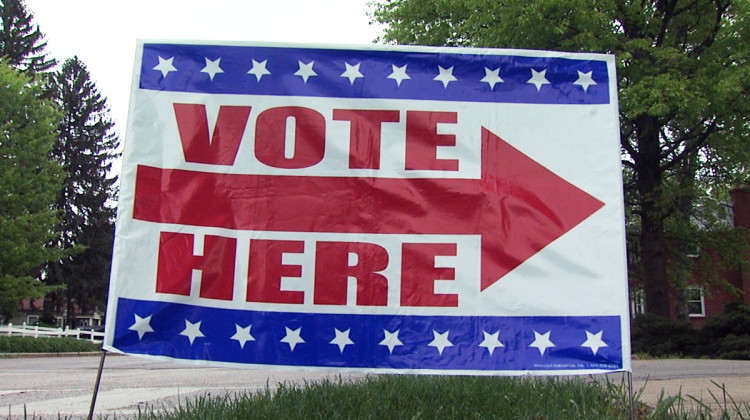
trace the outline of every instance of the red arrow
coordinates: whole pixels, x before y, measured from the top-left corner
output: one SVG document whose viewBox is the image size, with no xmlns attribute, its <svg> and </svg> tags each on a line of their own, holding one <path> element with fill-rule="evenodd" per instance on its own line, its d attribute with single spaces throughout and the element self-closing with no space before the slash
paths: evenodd
<svg viewBox="0 0 750 420">
<path fill-rule="evenodd" d="M 482 179 L 382 178 L 285 176 L 222 174 L 138 166 L 133 217 L 145 221 L 246 230 L 309 232 L 409 234 L 481 234 L 481 291 L 486 288 L 602 207 L 603 203 L 569 183 L 522 153 L 483 127 L 482 132 Z"/>
</svg>

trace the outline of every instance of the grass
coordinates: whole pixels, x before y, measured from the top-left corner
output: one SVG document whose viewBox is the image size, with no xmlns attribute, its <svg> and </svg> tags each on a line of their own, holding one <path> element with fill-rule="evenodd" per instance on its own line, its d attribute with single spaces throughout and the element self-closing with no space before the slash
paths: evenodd
<svg viewBox="0 0 750 420">
<path fill-rule="evenodd" d="M 628 392 L 624 383 L 615 384 L 604 377 L 545 378 L 531 377 L 468 377 L 392 375 L 388 376 L 370 376 L 358 381 L 327 380 L 296 385 L 280 385 L 275 391 L 268 388 L 263 392 L 213 396 L 209 394 L 183 400 L 176 404 L 139 409 L 138 420 L 203 419 L 361 419 L 528 419 L 538 420 L 555 419 L 630 419 Z M 692 397 L 680 395 L 669 397 L 662 395 L 655 407 L 649 407 L 639 401 L 641 391 L 636 391 L 634 397 L 634 418 L 641 420 L 693 419 L 710 420 L 750 420 L 750 404 L 734 402 L 722 385 L 714 383 L 717 388 L 710 404 Z M 100 420 L 131 418 L 119 416 L 99 416 Z M 73 420 L 68 417 L 58 416 L 59 420 Z"/>
<path fill-rule="evenodd" d="M 372 376 L 356 382 L 326 381 L 301 385 L 282 385 L 274 391 L 268 390 L 260 393 L 213 396 L 205 395 L 173 407 L 150 408 L 140 412 L 140 419 L 362 419 L 482 419 L 486 418 L 587 419 L 627 418 L 627 394 L 612 384 L 602 384 L 595 381 L 528 378 L 412 376 Z"/>
<path fill-rule="evenodd" d="M 69 337 L 65 338 L 60 338 L 50 337 L 40 338 L 16 336 L 0 336 L 0 356 L 4 353 L 36 353 L 97 352 L 101 350 L 101 343 L 93 343 L 87 340 L 81 340 Z"/>
<path fill-rule="evenodd" d="M 719 392 L 708 391 L 711 397 L 709 401 L 700 400 L 692 396 L 684 396 L 680 394 L 675 396 L 665 396 L 663 389 L 656 407 L 642 418 L 655 419 L 700 419 L 741 420 L 750 419 L 750 404 L 746 402 L 737 402 L 730 396 L 724 386 L 713 381 L 713 385 L 717 387 Z"/>
<path fill-rule="evenodd" d="M 194 419 L 405 419 L 630 419 L 629 399 L 626 386 L 598 378 L 474 377 L 407 376 L 372 376 L 356 382 L 326 381 L 301 385 L 282 385 L 275 391 L 213 396 L 209 394 L 186 400 L 177 405 L 147 408 L 140 411 L 138 418 L 145 420 Z M 750 419 L 750 406 L 733 402 L 722 387 L 721 392 L 713 395 L 715 404 L 710 405 L 688 396 L 661 397 L 656 407 L 649 407 L 638 401 L 640 394 L 636 392 L 634 406 L 636 419 Z"/>
</svg>

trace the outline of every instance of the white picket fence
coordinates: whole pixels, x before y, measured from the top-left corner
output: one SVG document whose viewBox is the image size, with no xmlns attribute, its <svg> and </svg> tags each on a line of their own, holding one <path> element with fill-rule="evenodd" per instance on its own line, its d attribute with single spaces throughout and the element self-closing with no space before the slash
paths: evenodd
<svg viewBox="0 0 750 420">
<path fill-rule="evenodd" d="M 99 342 L 103 340 L 104 332 L 96 332 L 91 330 L 71 329 L 53 328 L 34 326 L 30 326 L 24 323 L 20 325 L 6 324 L 8 325 L 0 325 L 0 336 L 29 336 L 37 338 L 48 337 L 73 337 L 77 339 L 87 339 L 93 342 Z"/>
</svg>

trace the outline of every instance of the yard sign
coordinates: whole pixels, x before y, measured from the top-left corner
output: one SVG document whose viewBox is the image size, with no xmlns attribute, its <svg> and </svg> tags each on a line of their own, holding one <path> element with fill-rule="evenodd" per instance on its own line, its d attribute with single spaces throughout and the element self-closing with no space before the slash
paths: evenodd
<svg viewBox="0 0 750 420">
<path fill-rule="evenodd" d="M 105 350 L 204 363 L 388 372 L 513 375 L 582 374 L 631 370 L 616 80 L 613 56 L 516 50 L 410 47 L 138 42 L 125 146 L 105 341 Z"/>
</svg>

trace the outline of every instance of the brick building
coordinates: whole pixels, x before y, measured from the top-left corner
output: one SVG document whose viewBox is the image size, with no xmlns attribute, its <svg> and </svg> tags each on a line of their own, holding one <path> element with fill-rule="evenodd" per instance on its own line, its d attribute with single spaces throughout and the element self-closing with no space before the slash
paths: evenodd
<svg viewBox="0 0 750 420">
<path fill-rule="evenodd" d="M 65 327 L 66 323 L 72 324 L 74 328 L 97 326 L 101 326 L 103 323 L 104 314 L 97 310 L 88 313 L 84 313 L 74 304 L 74 314 L 68 314 L 67 311 L 57 311 L 53 313 L 57 327 Z M 40 299 L 32 300 L 26 299 L 21 302 L 21 306 L 17 314 L 12 319 L 4 319 L 0 316 L 0 324 L 11 323 L 15 325 L 27 324 L 28 325 L 36 325 L 43 319 L 43 310 L 44 300 Z"/>
<path fill-rule="evenodd" d="M 720 286 L 702 286 L 698 274 L 694 272 L 687 291 L 687 310 L 691 324 L 697 328 L 702 327 L 707 317 L 718 315 L 723 313 L 725 303 L 739 299 L 750 306 L 750 271 L 739 269 L 720 271 L 718 275 L 740 292 L 739 298 Z M 731 203 L 727 204 L 728 217 L 735 228 L 750 229 L 750 184 L 734 188 L 730 191 Z M 633 315 L 644 312 L 642 290 L 631 291 L 631 311 Z M 673 318 L 677 319 L 677 302 L 674 294 L 672 292 L 670 310 Z M 750 255 L 746 255 L 746 259 L 750 260 Z"/>
</svg>

